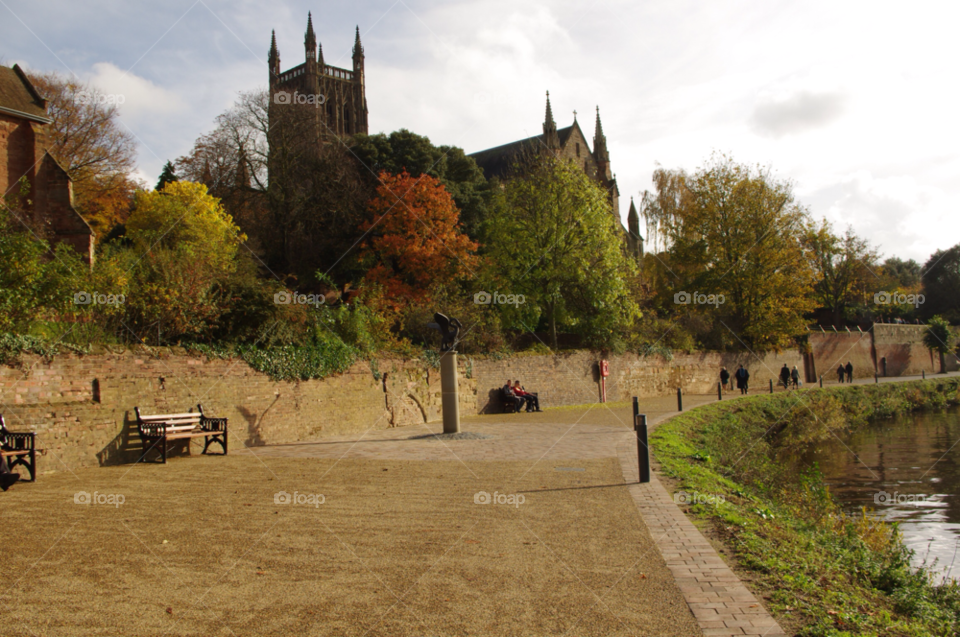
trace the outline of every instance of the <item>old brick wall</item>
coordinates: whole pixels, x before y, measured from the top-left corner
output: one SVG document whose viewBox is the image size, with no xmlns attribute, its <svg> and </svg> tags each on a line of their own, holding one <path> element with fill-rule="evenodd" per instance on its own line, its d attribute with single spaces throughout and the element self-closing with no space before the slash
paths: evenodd
<svg viewBox="0 0 960 637">
<path fill-rule="evenodd" d="M 393 360 L 357 363 L 344 374 L 326 379 L 297 382 L 276 382 L 238 360 L 212 360 L 164 350 L 159 354 L 127 351 L 79 356 L 66 355 L 50 360 L 25 355 L 20 368 L 0 367 L 0 410 L 12 430 L 37 431 L 40 445 L 50 452 L 42 462 L 44 470 L 135 461 L 140 452 L 133 408 L 139 406 L 143 413 L 183 412 L 201 403 L 207 413 L 230 419 L 230 445 L 253 446 L 311 440 L 318 437 L 434 421 L 440 418 L 440 393 L 439 370 L 427 369 L 416 363 Z M 476 405 L 475 382 L 463 377 L 460 384 L 462 413 L 473 413 Z"/>
<path fill-rule="evenodd" d="M 873 329 L 879 371 L 882 375 L 881 359 L 886 358 L 886 372 L 888 376 L 915 375 L 924 371 L 929 374 L 939 372 L 939 355 L 926 348 L 922 341 L 927 326 L 915 325 L 874 324 Z M 945 357 L 947 371 L 956 371 L 959 367 L 957 357 L 949 354 Z"/>
<path fill-rule="evenodd" d="M 32 181 L 34 174 L 33 168 L 38 158 L 35 146 L 35 136 L 34 125 L 25 119 L 13 117 L 5 114 L 0 114 L 0 195 L 6 194 L 10 191 L 17 192 L 17 183 L 20 178 L 25 176 Z"/>
<path fill-rule="evenodd" d="M 875 369 L 873 354 L 873 340 L 870 332 L 848 332 L 844 331 L 837 333 L 811 333 L 808 339 L 817 373 L 827 379 L 835 380 L 837 367 L 841 365 L 846 365 L 848 361 L 853 364 L 855 378 L 866 378 L 873 377 Z"/>
<path fill-rule="evenodd" d="M 772 353 L 762 356 L 709 353 L 679 354 L 668 360 L 658 356 L 644 358 L 631 353 L 608 358 L 610 374 L 606 381 L 607 401 L 628 401 L 632 396 L 645 397 L 673 395 L 678 387 L 688 393 L 710 393 L 715 392 L 721 366 L 725 366 L 732 374 L 741 363 L 751 372 L 751 388 L 765 387 L 770 379 L 776 379 L 782 365 L 795 366 L 803 373 L 802 359 L 798 351 L 790 351 L 779 354 Z M 509 379 L 520 379 L 526 390 L 538 392 L 542 407 L 581 404 L 600 400 L 599 355 L 588 350 L 558 355 L 520 355 L 499 360 L 487 359 L 472 359 L 472 371 L 477 383 L 477 413 L 494 413 L 500 411 L 499 389 Z"/>
</svg>

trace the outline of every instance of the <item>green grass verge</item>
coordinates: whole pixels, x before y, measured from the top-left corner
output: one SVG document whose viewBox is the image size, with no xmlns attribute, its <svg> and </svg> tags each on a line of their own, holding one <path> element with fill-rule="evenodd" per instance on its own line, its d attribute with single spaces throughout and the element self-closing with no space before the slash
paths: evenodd
<svg viewBox="0 0 960 637">
<path fill-rule="evenodd" d="M 665 474 L 678 481 L 677 490 L 702 496 L 688 507 L 688 514 L 710 526 L 749 575 L 748 580 L 767 601 L 767 607 L 778 618 L 804 636 L 882 635 L 887 636 L 955 635 L 960 628 L 960 587 L 955 583 L 936 586 L 929 569 L 914 569 L 895 525 L 880 522 L 866 510 L 855 516 L 845 515 L 831 495 L 816 466 L 804 466 L 801 459 L 812 445 L 884 418 L 915 411 L 940 409 L 960 404 L 960 378 L 902 383 L 803 390 L 709 405 L 675 417 L 658 428 L 651 437 L 651 446 Z"/>
</svg>

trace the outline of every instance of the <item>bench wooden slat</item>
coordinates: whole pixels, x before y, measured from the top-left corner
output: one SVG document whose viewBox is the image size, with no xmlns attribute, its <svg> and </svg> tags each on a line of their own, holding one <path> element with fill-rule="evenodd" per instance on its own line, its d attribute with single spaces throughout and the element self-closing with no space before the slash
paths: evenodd
<svg viewBox="0 0 960 637">
<path fill-rule="evenodd" d="M 156 419 L 171 419 L 191 417 L 200 418 L 202 414 L 194 412 L 185 412 L 183 413 L 162 414 L 142 415 L 139 417 L 143 420 Z"/>
</svg>

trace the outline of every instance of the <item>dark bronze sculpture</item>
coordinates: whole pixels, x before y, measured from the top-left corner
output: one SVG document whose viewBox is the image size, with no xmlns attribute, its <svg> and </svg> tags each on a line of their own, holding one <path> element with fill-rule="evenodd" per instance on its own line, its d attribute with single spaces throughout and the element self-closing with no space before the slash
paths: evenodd
<svg viewBox="0 0 960 637">
<path fill-rule="evenodd" d="M 435 313 L 434 317 L 435 322 L 429 323 L 428 327 L 438 330 L 442 336 L 442 341 L 440 349 L 441 352 L 452 351 L 458 341 L 459 332 L 462 326 L 458 319 L 454 318 L 451 319 L 440 313 Z"/>
</svg>

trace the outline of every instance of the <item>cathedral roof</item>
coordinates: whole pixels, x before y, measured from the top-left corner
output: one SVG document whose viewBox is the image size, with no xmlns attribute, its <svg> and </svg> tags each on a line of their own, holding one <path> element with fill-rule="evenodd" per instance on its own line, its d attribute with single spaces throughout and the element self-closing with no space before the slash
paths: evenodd
<svg viewBox="0 0 960 637">
<path fill-rule="evenodd" d="M 483 171 L 486 178 L 498 177 L 502 178 L 508 174 L 515 162 L 524 151 L 534 151 L 540 148 L 545 148 L 544 134 L 534 136 L 496 147 L 470 154 L 477 164 Z M 561 148 L 565 145 L 575 126 L 570 126 L 557 130 Z"/>
<path fill-rule="evenodd" d="M 0 66 L 0 112 L 5 112 L 43 123 L 50 123 L 50 119 L 46 112 L 45 101 L 34 88 L 24 72 L 15 64 L 12 68 Z"/>
</svg>

